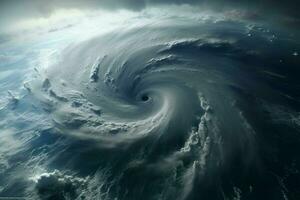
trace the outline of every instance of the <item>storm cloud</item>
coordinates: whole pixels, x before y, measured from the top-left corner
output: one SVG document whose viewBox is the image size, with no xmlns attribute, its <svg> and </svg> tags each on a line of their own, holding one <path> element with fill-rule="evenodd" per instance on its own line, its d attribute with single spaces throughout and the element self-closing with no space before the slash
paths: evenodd
<svg viewBox="0 0 300 200">
<path fill-rule="evenodd" d="M 235 1 L 237 0 L 191 0 L 85 0 L 54 0 L 50 1 L 42 0 L 31 0 L 27 1 L 11 0 L 4 0 L 0 2 L 0 15 L 2 19 L 22 18 L 39 16 L 40 17 L 45 17 L 49 15 L 53 12 L 58 9 L 100 9 L 98 8 L 113 10 L 124 9 L 136 11 L 142 10 L 148 7 L 156 6 L 183 5 L 188 5 L 197 6 L 200 8 L 210 9 L 216 11 L 220 11 L 233 10 L 237 9 L 242 10 L 252 16 L 263 15 L 274 17 L 280 17 L 293 22 L 299 22 L 300 15 L 299 10 L 299 5 L 295 4 L 295 1 L 289 0 L 283 1 L 255 0 L 251 1 L 247 0 Z"/>
</svg>

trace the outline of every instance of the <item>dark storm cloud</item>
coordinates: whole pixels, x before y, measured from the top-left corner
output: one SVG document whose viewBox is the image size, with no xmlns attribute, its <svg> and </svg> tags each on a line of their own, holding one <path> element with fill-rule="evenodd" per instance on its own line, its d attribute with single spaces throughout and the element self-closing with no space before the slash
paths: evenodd
<svg viewBox="0 0 300 200">
<path fill-rule="evenodd" d="M 25 1 L 17 0 L 2 0 L 0 3 L 0 17 L 1 23 L 7 22 L 16 19 L 31 17 L 45 17 L 50 15 L 54 11 L 62 8 L 69 9 L 73 8 L 78 9 L 96 9 L 101 8 L 113 10 L 120 9 L 125 9 L 137 11 L 141 10 L 147 7 L 164 5 L 166 6 L 174 4 L 179 5 L 186 4 L 194 6 L 198 6 L 205 9 L 209 9 L 220 12 L 234 9 L 242 11 L 250 18 L 260 18 L 261 16 L 281 19 L 289 22 L 298 24 L 300 17 L 300 3 L 297 4 L 297 0 L 274 1 L 270 0 L 216 0 L 51 0 L 53 1 L 45 0 L 29 0 Z"/>
</svg>

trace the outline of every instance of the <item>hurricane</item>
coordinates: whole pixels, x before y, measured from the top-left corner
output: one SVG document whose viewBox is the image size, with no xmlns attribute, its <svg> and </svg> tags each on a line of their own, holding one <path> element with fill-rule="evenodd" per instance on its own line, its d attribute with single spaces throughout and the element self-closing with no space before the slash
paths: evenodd
<svg viewBox="0 0 300 200">
<path fill-rule="evenodd" d="M 297 199 L 299 195 L 299 129 L 300 125 L 299 108 L 299 58 L 296 53 L 300 43 L 296 37 L 267 23 L 257 23 L 225 17 L 196 15 L 174 16 L 165 15 L 157 17 L 145 15 L 140 19 L 130 19 L 128 24 L 120 25 L 100 34 L 94 32 L 90 36 L 82 38 L 77 37 L 54 53 L 50 53 L 39 65 L 31 68 L 18 94 L 10 91 L 0 111 L 0 117 L 11 117 L 1 124 L 7 139 L 1 141 L 0 194 L 6 196 L 16 194 L 31 199 L 167 199 L 216 199 Z"/>
</svg>

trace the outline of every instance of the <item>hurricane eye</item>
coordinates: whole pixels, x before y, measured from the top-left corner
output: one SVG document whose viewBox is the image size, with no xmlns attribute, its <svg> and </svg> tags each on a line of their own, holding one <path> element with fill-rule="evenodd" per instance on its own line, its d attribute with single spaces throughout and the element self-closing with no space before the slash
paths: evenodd
<svg viewBox="0 0 300 200">
<path fill-rule="evenodd" d="M 142 94 L 141 100 L 144 101 L 148 101 L 149 99 L 149 98 L 145 93 L 143 96 Z"/>
</svg>

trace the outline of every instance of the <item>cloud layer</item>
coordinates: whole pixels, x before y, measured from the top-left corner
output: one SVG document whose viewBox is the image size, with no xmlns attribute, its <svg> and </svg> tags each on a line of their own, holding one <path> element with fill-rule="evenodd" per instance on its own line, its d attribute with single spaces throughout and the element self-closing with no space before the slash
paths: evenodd
<svg viewBox="0 0 300 200">
<path fill-rule="evenodd" d="M 268 14 L 274 16 L 282 16 L 296 20 L 299 20 L 300 15 L 299 12 L 299 7 L 294 0 L 279 1 L 261 0 L 255 0 L 251 1 L 247 0 L 242 0 L 238 1 L 234 0 L 193 0 L 55 0 L 51 1 L 41 0 L 20 1 L 16 0 L 3 0 L 0 4 L 0 13 L 5 19 L 17 17 L 23 17 L 46 16 L 58 9 L 96 9 L 101 8 L 114 10 L 117 9 L 141 10 L 147 7 L 155 6 L 176 4 L 179 5 L 185 4 L 202 7 L 203 8 L 221 11 L 231 9 L 240 9 L 255 13 Z"/>
</svg>

